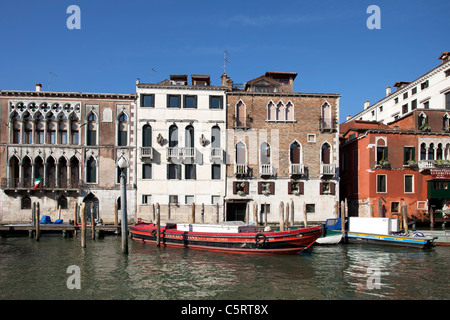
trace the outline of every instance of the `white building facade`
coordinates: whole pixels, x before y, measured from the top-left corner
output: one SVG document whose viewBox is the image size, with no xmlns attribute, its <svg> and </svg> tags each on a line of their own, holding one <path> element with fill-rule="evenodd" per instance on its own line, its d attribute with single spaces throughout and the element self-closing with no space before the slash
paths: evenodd
<svg viewBox="0 0 450 320">
<path fill-rule="evenodd" d="M 169 80 L 165 80 L 157 84 L 144 84 L 137 81 L 137 127 L 136 131 L 137 151 L 137 217 L 147 221 L 153 221 L 159 205 L 162 220 L 181 222 L 214 222 L 223 220 L 223 203 L 225 195 L 226 166 L 225 162 L 226 132 L 226 106 L 225 87 L 210 85 L 209 75 L 191 75 L 192 84 L 188 84 L 188 75 L 171 75 Z"/>
<path fill-rule="evenodd" d="M 408 115 L 416 109 L 433 110 L 440 110 L 445 109 L 450 110 L 450 52 L 443 52 L 439 58 L 443 62 L 439 66 L 428 72 L 422 76 L 411 82 L 397 82 L 393 85 L 397 90 L 393 93 L 391 87 L 386 87 L 386 97 L 372 105 L 367 100 L 364 104 L 364 110 L 353 116 L 348 116 L 346 122 L 355 120 L 374 121 L 385 123 L 390 123 Z"/>
</svg>

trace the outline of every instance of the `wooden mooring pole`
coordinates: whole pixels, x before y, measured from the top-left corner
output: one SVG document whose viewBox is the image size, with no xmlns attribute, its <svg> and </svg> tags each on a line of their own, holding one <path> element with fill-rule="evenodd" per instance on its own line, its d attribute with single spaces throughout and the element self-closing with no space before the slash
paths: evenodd
<svg viewBox="0 0 450 320">
<path fill-rule="evenodd" d="M 279 207 L 279 217 L 280 231 L 284 231 L 284 204 L 281 200 Z"/>
<path fill-rule="evenodd" d="M 81 205 L 80 213 L 81 223 L 81 248 L 86 248 L 86 215 L 85 208 L 85 204 L 84 201 Z"/>
<path fill-rule="evenodd" d="M 407 210 L 407 206 L 405 202 L 406 201 L 403 201 L 401 211 L 402 209 L 402 216 L 404 232 L 407 233 L 408 233 L 408 227 Z"/>
<path fill-rule="evenodd" d="M 35 240 L 38 241 L 39 241 L 40 235 L 40 206 L 39 201 L 36 205 L 36 227 Z"/>
<path fill-rule="evenodd" d="M 91 228 L 92 236 L 92 240 L 95 240 L 95 232 L 96 234 L 95 227 L 95 218 L 94 205 L 92 202 L 91 205 L 90 209 L 91 215 Z"/>
<path fill-rule="evenodd" d="M 158 202 L 156 205 L 156 226 L 157 230 L 156 237 L 156 243 L 159 248 L 160 244 L 160 210 L 160 206 Z"/>
</svg>

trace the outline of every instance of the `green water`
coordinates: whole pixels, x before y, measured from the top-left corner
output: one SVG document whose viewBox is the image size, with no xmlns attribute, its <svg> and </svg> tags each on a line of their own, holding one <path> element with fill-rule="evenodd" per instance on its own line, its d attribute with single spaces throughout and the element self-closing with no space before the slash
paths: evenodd
<svg viewBox="0 0 450 320">
<path fill-rule="evenodd" d="M 79 237 L 65 239 L 58 235 L 43 235 L 38 242 L 26 237 L 14 237 L 0 239 L 0 299 L 59 299 L 77 300 L 82 299 L 143 299 L 208 300 L 324 299 L 448 299 L 450 295 L 450 276 L 448 270 L 450 259 L 450 247 L 437 247 L 427 250 L 371 245 L 354 244 L 326 246 L 315 246 L 308 252 L 293 256 L 255 256 L 217 253 L 184 249 L 158 247 L 129 240 L 129 255 L 121 254 L 121 237 L 109 236 L 94 241 L 87 239 L 87 248 L 81 249 Z M 69 289 L 67 283 L 72 274 L 67 272 L 67 268 L 73 265 L 78 266 L 80 271 L 80 289 Z"/>
</svg>

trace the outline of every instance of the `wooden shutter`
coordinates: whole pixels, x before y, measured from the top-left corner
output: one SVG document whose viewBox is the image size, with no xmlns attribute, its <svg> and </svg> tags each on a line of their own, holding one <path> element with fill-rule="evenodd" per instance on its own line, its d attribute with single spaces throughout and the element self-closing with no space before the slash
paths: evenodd
<svg viewBox="0 0 450 320">
<path fill-rule="evenodd" d="M 331 195 L 335 195 L 335 183 L 330 183 L 330 193 Z"/>
<path fill-rule="evenodd" d="M 304 193 L 304 182 L 299 182 L 299 194 L 303 195 Z"/>
<path fill-rule="evenodd" d="M 289 181 L 288 184 L 288 194 L 292 194 L 292 186 L 293 182 L 291 181 Z"/>
<path fill-rule="evenodd" d="M 275 184 L 274 182 L 270 182 L 269 184 L 269 188 L 270 194 L 274 195 L 275 193 Z"/>
<path fill-rule="evenodd" d="M 258 194 L 262 194 L 262 182 L 258 182 Z"/>
<path fill-rule="evenodd" d="M 237 183 L 235 180 L 233 183 L 233 194 L 237 194 Z"/>
<path fill-rule="evenodd" d="M 245 184 L 244 188 L 244 192 L 245 194 L 249 194 L 249 182 L 244 182 L 244 186 Z"/>
<path fill-rule="evenodd" d="M 323 184 L 324 183 L 320 182 L 320 195 L 323 195 L 324 194 L 323 190 L 324 192 L 323 188 Z"/>
</svg>

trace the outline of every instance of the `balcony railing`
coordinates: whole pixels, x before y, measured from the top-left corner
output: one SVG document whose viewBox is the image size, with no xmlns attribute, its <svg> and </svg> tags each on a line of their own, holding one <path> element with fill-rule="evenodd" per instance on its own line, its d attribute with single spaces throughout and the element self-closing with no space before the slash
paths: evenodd
<svg viewBox="0 0 450 320">
<path fill-rule="evenodd" d="M 335 173 L 335 165 L 333 164 L 321 164 L 320 167 L 320 174 L 323 175 L 334 175 Z"/>
<path fill-rule="evenodd" d="M 222 148 L 211 148 L 211 152 L 210 156 L 212 160 L 222 160 L 223 158 L 223 152 Z"/>
<path fill-rule="evenodd" d="M 28 180 L 21 180 L 17 178 L 10 179 L 6 178 L 1 178 L 1 189 L 28 190 L 34 190 L 32 189 L 41 190 L 53 190 L 58 189 L 73 190 L 77 190 L 81 188 L 85 185 L 84 181 L 78 179 L 73 181 L 65 179 L 45 179 L 41 181 L 39 185 L 36 188 L 35 185 L 32 181 Z"/>
<path fill-rule="evenodd" d="M 196 153 L 196 149 L 191 147 L 171 147 L 167 148 L 167 157 L 168 159 L 175 158 L 191 159 L 195 158 Z"/>
<path fill-rule="evenodd" d="M 302 164 L 290 164 L 289 169 L 289 173 L 291 176 L 294 175 L 303 175 L 304 173 L 304 165 Z"/>
<path fill-rule="evenodd" d="M 271 164 L 261 164 L 260 167 L 260 174 L 261 176 L 266 175 L 272 175 L 273 173 L 273 168 Z"/>
<path fill-rule="evenodd" d="M 248 171 L 248 167 L 247 164 L 235 164 L 234 167 L 234 171 L 235 175 L 247 175 Z"/>
<path fill-rule="evenodd" d="M 153 159 L 153 147 L 141 147 L 140 150 L 140 157 L 143 158 L 148 158 Z"/>
</svg>

